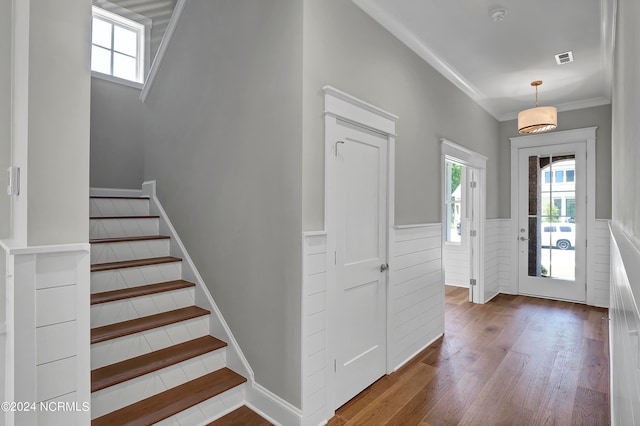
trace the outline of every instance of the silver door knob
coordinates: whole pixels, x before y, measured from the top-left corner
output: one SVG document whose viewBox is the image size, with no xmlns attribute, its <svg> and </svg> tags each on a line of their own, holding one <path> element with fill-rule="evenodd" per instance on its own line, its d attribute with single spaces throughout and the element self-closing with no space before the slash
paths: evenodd
<svg viewBox="0 0 640 426">
<path fill-rule="evenodd" d="M 525 236 L 521 236 L 520 239 L 520 241 L 527 241 L 530 239 L 523 237 Z"/>
<path fill-rule="evenodd" d="M 389 269 L 389 265 L 385 263 L 386 264 L 381 264 L 380 267 L 380 272 L 384 272 L 384 271 Z"/>
</svg>

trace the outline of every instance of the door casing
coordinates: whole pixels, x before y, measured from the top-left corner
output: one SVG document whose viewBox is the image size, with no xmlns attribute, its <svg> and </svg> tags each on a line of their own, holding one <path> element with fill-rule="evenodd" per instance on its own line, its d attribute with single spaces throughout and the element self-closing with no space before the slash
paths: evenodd
<svg viewBox="0 0 640 426">
<path fill-rule="evenodd" d="M 441 142 L 442 192 L 441 200 L 444 200 L 445 186 L 445 164 L 447 160 L 455 161 L 476 172 L 475 180 L 476 182 L 475 195 L 472 206 L 467 206 L 475 213 L 471 222 L 471 229 L 476 231 L 476 236 L 469 239 L 472 266 L 472 276 L 476 281 L 476 286 L 470 286 L 470 299 L 475 303 L 483 304 L 496 295 L 490 295 L 489 299 L 485 296 L 484 267 L 485 263 L 484 244 L 486 209 L 486 167 L 487 157 L 443 138 Z M 442 213 L 442 219 L 443 227 L 446 214 L 444 203 L 441 202 L 443 206 Z M 445 244 L 445 233 L 443 229 L 442 236 L 442 248 Z"/>
<path fill-rule="evenodd" d="M 395 222 L 394 216 L 395 136 L 395 128 L 398 117 L 348 94 L 330 86 L 323 87 L 325 103 L 325 227 L 327 238 L 327 260 L 326 264 L 327 292 L 326 298 L 327 326 L 327 352 L 325 370 L 327 374 L 327 399 L 328 407 L 331 412 L 339 407 L 335 406 L 336 392 L 336 381 L 334 361 L 336 357 L 336 348 L 339 343 L 336 331 L 338 327 L 336 311 L 336 271 L 334 258 L 336 251 L 336 203 L 337 189 L 335 156 L 336 142 L 338 138 L 338 120 L 352 124 L 383 135 L 387 142 L 387 264 L 393 257 L 393 244 L 391 244 L 392 227 Z M 389 328 L 388 301 L 389 290 L 388 273 L 384 279 L 385 292 L 387 296 L 386 317 L 386 374 L 392 373 L 393 368 L 390 364 Z"/>
<path fill-rule="evenodd" d="M 593 275 L 594 254 L 592 249 L 588 247 L 588 242 L 592 237 L 596 224 L 595 214 L 596 206 L 595 202 L 596 198 L 596 127 L 588 127 L 579 129 L 560 131 L 550 133 L 509 138 L 511 142 L 511 249 L 511 273 L 510 288 L 502 288 L 513 294 L 519 294 L 518 257 L 519 243 L 518 239 L 519 185 L 519 150 L 523 148 L 540 147 L 572 143 L 584 143 L 586 147 L 586 204 L 585 221 L 587 242 L 585 247 L 586 265 L 585 277 L 586 283 L 586 304 L 592 305 L 594 301 L 594 289 L 590 282 Z"/>
</svg>

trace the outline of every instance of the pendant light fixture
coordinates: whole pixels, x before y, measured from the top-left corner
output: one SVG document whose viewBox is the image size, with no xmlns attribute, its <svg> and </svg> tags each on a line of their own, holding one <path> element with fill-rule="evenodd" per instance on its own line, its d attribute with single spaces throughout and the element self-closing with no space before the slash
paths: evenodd
<svg viewBox="0 0 640 426">
<path fill-rule="evenodd" d="M 530 84 L 536 88 L 536 107 L 519 112 L 518 117 L 518 129 L 521 134 L 543 133 L 555 129 L 557 126 L 557 111 L 556 107 L 538 107 L 538 87 L 543 83 L 541 80 L 531 82 Z"/>
</svg>

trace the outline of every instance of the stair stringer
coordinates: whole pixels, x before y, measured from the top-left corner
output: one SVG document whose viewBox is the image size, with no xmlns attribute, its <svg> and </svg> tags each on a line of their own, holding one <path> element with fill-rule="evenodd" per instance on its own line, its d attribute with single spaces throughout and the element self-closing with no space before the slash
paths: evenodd
<svg viewBox="0 0 640 426">
<path fill-rule="evenodd" d="M 226 350 L 226 359 L 228 367 L 247 378 L 245 386 L 245 404 L 266 419 L 275 424 L 298 426 L 302 424 L 302 411 L 296 407 L 271 392 L 255 381 L 254 372 L 204 282 L 159 200 L 156 193 L 156 180 L 143 182 L 141 194 L 150 198 L 150 214 L 160 216 L 160 234 L 171 236 L 170 245 L 170 255 L 182 258 L 182 278 L 196 284 L 195 291 L 196 305 L 210 311 L 210 334 L 228 343 Z M 233 410 L 229 409 L 221 416 Z"/>
</svg>

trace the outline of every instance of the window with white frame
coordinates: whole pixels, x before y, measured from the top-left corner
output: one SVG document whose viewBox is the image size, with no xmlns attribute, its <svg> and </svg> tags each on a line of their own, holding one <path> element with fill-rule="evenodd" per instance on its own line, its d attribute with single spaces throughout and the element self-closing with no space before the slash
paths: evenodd
<svg viewBox="0 0 640 426">
<path fill-rule="evenodd" d="M 91 53 L 91 70 L 101 74 L 139 83 L 143 83 L 145 66 L 145 25 L 93 5 L 92 10 Z"/>
</svg>

